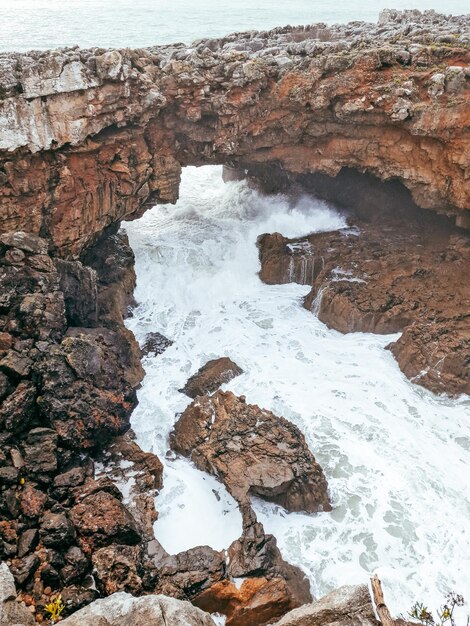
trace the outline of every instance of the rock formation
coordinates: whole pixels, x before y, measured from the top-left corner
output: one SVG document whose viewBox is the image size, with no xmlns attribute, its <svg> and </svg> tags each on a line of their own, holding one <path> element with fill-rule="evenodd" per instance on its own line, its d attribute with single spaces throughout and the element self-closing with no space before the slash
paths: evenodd
<svg viewBox="0 0 470 626">
<path fill-rule="evenodd" d="M 249 494 L 280 504 L 288 510 L 312 512 L 331 510 L 326 481 L 322 470 L 307 447 L 304 437 L 297 427 L 287 420 L 257 406 L 247 404 L 244 397 L 237 398 L 233 393 L 220 391 L 211 396 L 199 396 L 182 414 L 170 436 L 171 447 L 177 452 L 190 458 L 199 469 L 215 474 L 226 486 L 228 490 L 240 504 L 247 504 Z"/>
<path fill-rule="evenodd" d="M 180 391 L 192 398 L 196 398 L 196 396 L 210 394 L 217 390 L 223 384 L 227 383 L 235 377 L 243 373 L 240 367 L 227 357 L 221 358 L 209 361 L 204 365 L 193 375 L 188 380 L 184 387 Z"/>
<path fill-rule="evenodd" d="M 402 370 L 411 380 L 436 392 L 470 393 L 470 371 L 468 365 L 470 357 L 470 287 L 463 278 L 470 272 L 470 239 L 465 231 L 457 229 L 446 219 L 418 209 L 407 197 L 399 194 L 386 205 L 379 195 L 372 199 L 362 194 L 355 207 L 349 198 L 350 215 L 348 228 L 330 233 L 320 233 L 290 241 L 277 233 L 260 237 L 258 242 L 261 262 L 260 278 L 268 283 L 296 282 L 313 286 L 305 301 L 305 307 L 312 310 L 329 326 L 342 332 L 403 333 L 400 338 L 389 346 Z M 380 219 L 374 209 L 381 204 Z"/>
<path fill-rule="evenodd" d="M 75 257 L 110 224 L 137 217 L 156 202 L 172 202 L 177 198 L 181 166 L 222 163 L 247 169 L 260 165 L 278 164 L 286 175 L 319 172 L 335 177 L 345 166 L 370 173 L 383 180 L 398 179 L 410 190 L 417 205 L 454 215 L 462 225 L 469 225 L 469 79 L 470 39 L 468 18 L 443 16 L 434 13 L 384 11 L 378 24 L 354 23 L 329 27 L 323 24 L 235 34 L 221 39 L 194 42 L 191 47 L 179 45 L 134 50 L 62 49 L 48 53 L 0 54 L 0 206 L 3 232 L 25 230 L 47 238 L 61 257 Z"/>
<path fill-rule="evenodd" d="M 376 618 L 368 587 L 364 585 L 357 586 L 343 586 L 312 604 L 294 610 L 286 614 L 275 626 L 376 626 L 379 624 Z"/>
</svg>

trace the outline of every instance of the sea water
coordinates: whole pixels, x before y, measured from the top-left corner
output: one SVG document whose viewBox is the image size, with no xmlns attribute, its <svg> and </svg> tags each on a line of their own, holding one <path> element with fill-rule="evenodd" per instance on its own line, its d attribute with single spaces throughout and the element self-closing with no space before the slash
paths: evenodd
<svg viewBox="0 0 470 626">
<path fill-rule="evenodd" d="M 77 45 L 84 47 L 139 47 L 180 42 L 191 43 L 194 39 L 223 36 L 231 32 L 255 29 L 264 30 L 287 24 L 295 25 L 319 22 L 333 23 L 357 20 L 376 21 L 380 10 L 384 8 L 407 9 L 435 9 L 444 13 L 461 14 L 469 12 L 468 0 L 360 0 L 290 0 L 286 2 L 275 2 L 266 0 L 66 0 L 0 0 L 0 51 L 43 49 Z"/>
<path fill-rule="evenodd" d="M 229 355 L 245 372 L 223 387 L 298 425 L 326 474 L 333 503 L 333 512 L 311 515 L 288 513 L 280 507 L 256 499 L 254 507 L 267 532 L 275 534 L 284 557 L 307 572 L 315 596 L 323 595 L 339 585 L 364 582 L 376 570 L 383 579 L 389 604 L 395 613 L 407 611 L 416 598 L 437 606 L 448 589 L 468 594 L 470 590 L 470 544 L 468 540 L 470 497 L 468 474 L 470 459 L 470 400 L 465 396 L 455 399 L 438 396 L 408 381 L 385 346 L 399 335 L 343 334 L 329 329 L 301 305 L 309 287 L 293 284 L 269 286 L 260 282 L 256 237 L 265 232 L 280 232 L 289 237 L 340 228 L 346 222 L 338 211 L 321 201 L 306 196 L 292 200 L 283 196 L 263 197 L 243 182 L 222 183 L 220 167 L 185 168 L 178 204 L 154 207 L 139 220 L 124 225 L 136 256 L 138 306 L 127 323 L 142 343 L 149 332 L 159 331 L 175 343 L 161 355 L 144 357 L 146 375 L 131 422 L 142 448 L 156 452 L 164 462 L 164 487 L 156 502 L 160 515 L 155 527 L 157 538 L 171 554 L 203 543 L 221 550 L 241 534 L 241 520 L 235 503 L 216 479 L 196 470 L 189 461 L 168 455 L 168 432 L 191 400 L 178 391 L 195 371 L 209 359 Z"/>
</svg>

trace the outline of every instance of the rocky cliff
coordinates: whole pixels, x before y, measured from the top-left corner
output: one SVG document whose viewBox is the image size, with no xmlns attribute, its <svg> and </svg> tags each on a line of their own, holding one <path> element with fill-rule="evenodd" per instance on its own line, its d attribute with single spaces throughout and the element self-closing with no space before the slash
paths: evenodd
<svg viewBox="0 0 470 626">
<path fill-rule="evenodd" d="M 470 224 L 470 129 L 470 27 L 468 17 L 447 17 L 433 13 L 385 11 L 377 24 L 353 23 L 331 27 L 322 24 L 237 34 L 220 39 L 135 50 L 73 49 L 0 55 L 0 191 L 1 231 L 26 230 L 50 239 L 61 257 L 77 256 L 108 224 L 136 217 L 156 202 L 172 202 L 177 198 L 181 166 L 221 163 L 247 168 L 260 164 L 275 164 L 288 174 L 320 172 L 334 177 L 344 166 L 370 173 L 381 179 L 398 179 L 407 187 L 418 205 L 454 215 L 462 226 Z"/>
</svg>

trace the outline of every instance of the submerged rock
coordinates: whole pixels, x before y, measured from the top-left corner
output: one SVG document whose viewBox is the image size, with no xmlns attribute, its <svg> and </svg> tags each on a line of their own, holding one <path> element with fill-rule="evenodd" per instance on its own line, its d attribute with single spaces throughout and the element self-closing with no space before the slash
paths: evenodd
<svg viewBox="0 0 470 626">
<path fill-rule="evenodd" d="M 277 417 L 271 412 L 246 403 L 244 398 L 238 398 L 232 392 L 219 392 L 211 396 L 198 397 L 183 413 L 170 436 L 171 447 L 177 452 L 191 459 L 198 468 L 216 475 L 226 486 L 229 492 L 241 503 L 247 502 L 250 495 L 256 495 L 269 501 L 280 504 L 290 511 L 304 511 L 311 512 L 331 510 L 326 481 L 322 470 L 309 450 L 303 435 L 297 427 L 282 417 Z"/>
<path fill-rule="evenodd" d="M 210 615 L 190 604 L 191 603 L 160 595 L 152 595 L 136 598 L 125 592 L 120 592 L 103 599 L 98 600 L 61 622 L 64 626 L 124 626 L 141 626 L 145 624 L 155 626 L 175 626 L 179 625 L 192 626 L 216 626 Z"/>
<path fill-rule="evenodd" d="M 210 394 L 214 392 L 223 384 L 227 383 L 234 378 L 242 374 L 243 370 L 228 357 L 221 358 L 209 361 L 190 377 L 184 387 L 178 390 L 192 398 L 202 395 Z"/>
</svg>

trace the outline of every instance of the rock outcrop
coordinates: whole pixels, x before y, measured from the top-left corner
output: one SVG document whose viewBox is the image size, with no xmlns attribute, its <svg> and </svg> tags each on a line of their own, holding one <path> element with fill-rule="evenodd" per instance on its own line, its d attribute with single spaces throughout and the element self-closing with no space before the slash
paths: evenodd
<svg viewBox="0 0 470 626">
<path fill-rule="evenodd" d="M 188 602 L 183 601 L 161 595 L 152 595 L 136 598 L 126 592 L 120 592 L 103 599 L 97 600 L 60 623 L 66 626 L 123 626 L 139 626 L 147 624 L 154 626 L 167 626 L 181 624 L 187 626 L 216 626 L 211 616 Z"/>
<path fill-rule="evenodd" d="M 349 226 L 339 231 L 315 234 L 297 239 L 288 239 L 277 233 L 260 237 L 258 241 L 261 263 L 260 278 L 269 284 L 291 282 L 312 285 L 312 290 L 305 300 L 305 308 L 314 311 L 325 324 L 341 332 L 403 333 L 400 338 L 389 346 L 405 376 L 435 392 L 470 393 L 470 316 L 470 287 L 463 277 L 470 273 L 470 238 L 466 232 L 456 228 L 446 219 L 418 209 L 402 191 L 392 188 L 394 200 L 387 200 L 383 191 L 372 198 L 367 196 L 363 187 L 355 202 L 350 193 L 344 203 L 350 206 Z M 352 179 L 344 176 L 345 196 Z M 356 191 L 361 183 L 354 179 Z"/>
<path fill-rule="evenodd" d="M 228 357 L 223 357 L 218 359 L 208 361 L 194 374 L 190 377 L 185 385 L 180 391 L 192 398 L 196 398 L 196 396 L 210 394 L 214 392 L 223 384 L 227 383 L 234 378 L 243 373 L 242 369 Z"/>
<path fill-rule="evenodd" d="M 364 585 L 357 586 L 343 586 L 312 604 L 295 609 L 283 617 L 275 626 L 378 626 L 379 623 L 376 618 L 368 587 Z"/>
<path fill-rule="evenodd" d="M 211 396 L 200 396 L 186 409 L 177 422 L 170 436 L 170 445 L 177 452 L 191 459 L 199 469 L 216 475 L 240 504 L 248 503 L 250 494 L 283 505 L 287 510 L 312 512 L 331 510 L 326 481 L 322 470 L 307 447 L 304 437 L 297 427 L 287 420 L 257 406 L 247 404 L 244 397 L 237 398 L 233 393 L 220 391 Z"/>
<path fill-rule="evenodd" d="M 191 47 L 177 45 L 134 50 L 73 49 L 0 55 L 0 207 L 3 231 L 29 230 L 48 239 L 61 257 L 76 257 L 111 224 L 137 217 L 154 203 L 176 201 L 181 166 L 220 163 L 249 169 L 261 164 L 278 164 L 286 175 L 319 172 L 335 177 L 345 166 L 370 173 L 383 180 L 398 179 L 410 190 L 417 205 L 455 215 L 461 225 L 469 225 L 469 82 L 470 38 L 468 17 L 443 16 L 431 11 L 384 11 L 377 25 L 354 22 L 346 25 L 279 28 L 269 32 L 238 33 L 224 38 L 194 42 Z"/>
</svg>

